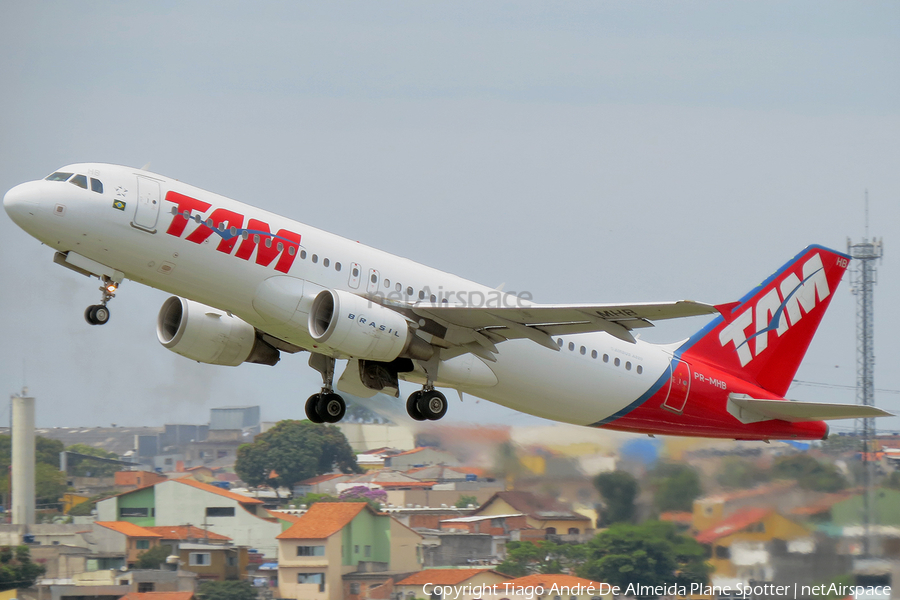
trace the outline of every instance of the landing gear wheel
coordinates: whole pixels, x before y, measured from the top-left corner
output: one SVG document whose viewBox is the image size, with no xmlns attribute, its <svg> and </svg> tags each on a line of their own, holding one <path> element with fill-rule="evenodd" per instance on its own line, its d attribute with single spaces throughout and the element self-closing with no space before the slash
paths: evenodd
<svg viewBox="0 0 900 600">
<path fill-rule="evenodd" d="M 418 408 L 419 399 L 423 393 L 422 391 L 416 391 L 409 396 L 406 404 L 407 412 L 411 418 L 417 421 L 424 421 L 425 418 Z"/>
<path fill-rule="evenodd" d="M 110 315 L 109 309 L 103 305 L 90 305 L 85 311 L 84 315 L 87 322 L 92 325 L 102 325 L 108 322 Z"/>
<path fill-rule="evenodd" d="M 315 394 L 310 396 L 306 402 L 305 410 L 308 420 L 314 423 L 322 423 L 325 421 L 319 416 L 318 405 L 322 394 Z"/>
<path fill-rule="evenodd" d="M 439 420 L 446 414 L 448 407 L 446 397 L 440 392 L 436 390 L 421 391 L 416 404 L 419 412 L 426 420 Z"/>
<path fill-rule="evenodd" d="M 324 422 L 331 423 L 336 423 L 340 421 L 346 412 L 346 406 L 345 402 L 341 396 L 332 392 L 321 394 L 316 408 L 318 415 Z"/>
</svg>

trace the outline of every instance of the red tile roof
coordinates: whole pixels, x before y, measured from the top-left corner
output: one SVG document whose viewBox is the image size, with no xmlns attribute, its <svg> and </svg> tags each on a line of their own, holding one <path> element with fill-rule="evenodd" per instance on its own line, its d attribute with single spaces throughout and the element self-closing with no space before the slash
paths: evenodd
<svg viewBox="0 0 900 600">
<path fill-rule="evenodd" d="M 232 538 L 196 527 L 191 525 L 185 525 L 183 526 L 154 526 L 144 528 L 150 531 L 158 534 L 164 539 L 171 540 L 206 539 L 218 541 L 230 541 Z"/>
<path fill-rule="evenodd" d="M 697 534 L 695 538 L 698 542 L 706 544 L 730 535 L 743 529 L 754 523 L 758 522 L 770 514 L 774 510 L 766 508 L 748 508 L 737 512 L 707 529 Z"/>
<path fill-rule="evenodd" d="M 316 502 L 309 509 L 297 522 L 276 537 L 276 539 L 325 539 L 341 530 L 355 518 L 363 510 L 371 510 L 366 502 Z"/>
<path fill-rule="evenodd" d="M 406 585 L 423 585 L 427 584 L 442 585 L 457 585 L 466 581 L 476 575 L 489 571 L 507 578 L 508 577 L 490 569 L 427 569 L 416 573 L 415 573 L 395 584 L 395 586 Z"/>
<path fill-rule="evenodd" d="M 422 451 L 428 449 L 427 447 L 417 447 L 417 448 L 392 455 L 391 458 L 400 456 L 404 456 L 414 454 Z"/>
<path fill-rule="evenodd" d="M 312 485 L 323 482 L 340 477 L 346 477 L 347 475 L 340 473 L 330 473 L 312 477 L 302 481 L 297 484 L 300 485 Z"/>
<path fill-rule="evenodd" d="M 286 521 L 292 523 L 296 523 L 301 517 L 293 514 L 281 511 L 271 510 L 265 510 L 270 516 L 280 520 Z"/>
<path fill-rule="evenodd" d="M 228 498 L 244 504 L 263 504 L 262 500 L 234 493 L 215 486 L 199 482 L 189 478 L 173 479 L 172 481 L 186 485 Z"/>
<path fill-rule="evenodd" d="M 130 537 L 157 538 L 161 538 L 162 536 L 152 531 L 129 522 L 121 521 L 106 522 L 96 521 L 95 524 L 112 530 Z"/>
</svg>

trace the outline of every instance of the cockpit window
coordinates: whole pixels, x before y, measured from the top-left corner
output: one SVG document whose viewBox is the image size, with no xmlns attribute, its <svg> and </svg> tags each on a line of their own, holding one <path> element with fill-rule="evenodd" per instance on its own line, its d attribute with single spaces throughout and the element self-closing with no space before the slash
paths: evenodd
<svg viewBox="0 0 900 600">
<path fill-rule="evenodd" d="M 65 181 L 69 179 L 72 175 L 72 173 L 60 172 L 56 172 L 52 174 L 45 178 L 45 180 L 50 181 Z"/>
<path fill-rule="evenodd" d="M 103 192 L 103 186 L 102 182 L 95 178 L 91 178 L 90 181 L 92 191 L 102 194 Z"/>
<path fill-rule="evenodd" d="M 73 177 L 69 182 L 83 189 L 87 189 L 87 180 L 86 176 L 78 174 Z"/>
</svg>

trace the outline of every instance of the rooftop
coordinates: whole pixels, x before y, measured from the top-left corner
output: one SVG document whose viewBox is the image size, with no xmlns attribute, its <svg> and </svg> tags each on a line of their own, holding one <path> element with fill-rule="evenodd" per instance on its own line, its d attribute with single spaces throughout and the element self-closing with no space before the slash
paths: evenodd
<svg viewBox="0 0 900 600">
<path fill-rule="evenodd" d="M 310 507 L 308 511 L 286 530 L 277 536 L 276 539 L 325 539 L 341 530 L 355 518 L 363 510 L 372 510 L 366 502 L 317 502 Z"/>
<path fill-rule="evenodd" d="M 145 527 L 144 529 L 160 535 L 163 539 L 170 540 L 176 540 L 205 539 L 217 541 L 231 541 L 232 538 L 196 527 L 192 525 L 185 525 L 181 526 L 159 526 Z"/>
<path fill-rule="evenodd" d="M 491 572 L 504 577 L 508 577 L 490 569 L 428 569 L 415 573 L 404 579 L 396 583 L 395 586 L 408 585 L 415 585 L 415 586 L 428 584 L 437 585 L 457 585 L 466 581 L 476 575 L 486 572 Z"/>
<path fill-rule="evenodd" d="M 129 537 L 162 538 L 162 536 L 146 528 L 124 521 L 115 521 L 111 522 L 95 521 L 95 524 L 125 535 Z"/>
<path fill-rule="evenodd" d="M 189 478 L 182 478 L 180 479 L 170 480 L 225 497 L 244 504 L 263 504 L 263 501 L 256 498 L 245 496 L 211 485 L 199 482 Z"/>
<path fill-rule="evenodd" d="M 770 514 L 774 510 L 766 508 L 746 508 L 735 513 L 711 527 L 698 533 L 695 537 L 698 542 L 707 544 L 737 532 L 761 520 Z"/>
</svg>

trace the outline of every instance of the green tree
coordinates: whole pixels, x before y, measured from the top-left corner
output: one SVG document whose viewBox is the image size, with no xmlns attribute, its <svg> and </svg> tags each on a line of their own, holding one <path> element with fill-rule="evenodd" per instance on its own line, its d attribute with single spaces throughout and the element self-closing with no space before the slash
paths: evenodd
<svg viewBox="0 0 900 600">
<path fill-rule="evenodd" d="M 49 505 L 58 504 L 67 488 L 65 474 L 61 473 L 57 467 L 43 463 L 37 463 L 35 469 L 35 485 L 36 503 L 40 505 Z M 5 495 L 9 493 L 9 471 L 6 469 L 0 477 L 0 495 Z"/>
<path fill-rule="evenodd" d="M 584 562 L 576 571 L 578 575 L 597 581 L 607 582 L 625 590 L 629 584 L 653 586 L 667 584 L 689 585 L 693 583 L 707 583 L 711 567 L 704 560 L 705 548 L 692 538 L 678 534 L 672 523 L 652 521 L 639 525 L 619 523 L 600 533 L 588 543 Z M 638 599 L 655 597 L 637 595 Z"/>
<path fill-rule="evenodd" d="M 64 447 L 63 443 L 60 441 L 37 436 L 35 440 L 35 449 L 36 463 L 44 463 L 59 468 L 59 453 L 63 451 Z M 11 463 L 11 436 L 7 435 L 0 435 L 0 470 L 6 471 Z"/>
<path fill-rule="evenodd" d="M 241 445 L 238 449 L 235 470 L 244 482 L 252 486 L 269 485 L 291 487 L 298 482 L 316 475 L 329 472 L 336 467 L 343 472 L 361 472 L 347 440 L 335 425 L 314 424 L 310 421 L 284 420 L 256 438 L 253 443 Z"/>
<path fill-rule="evenodd" d="M 634 517 L 635 508 L 634 501 L 638 492 L 638 482 L 630 473 L 623 471 L 612 471 L 598 474 L 594 479 L 594 485 L 605 502 L 605 508 L 598 525 L 605 526 L 617 522 L 631 522 Z"/>
<path fill-rule="evenodd" d="M 650 473 L 651 484 L 654 489 L 654 503 L 659 511 L 688 511 L 692 510 L 693 501 L 702 493 L 702 487 L 698 473 L 691 467 L 685 464 L 677 463 L 663 463 L 658 464 Z"/>
<path fill-rule="evenodd" d="M 803 454 L 781 457 L 776 460 L 773 466 L 773 477 L 781 479 L 789 479 L 798 481 L 799 485 L 805 489 L 826 492 L 834 492 L 843 489 L 847 486 L 847 481 L 834 464 L 822 462 L 810 456 Z"/>
<path fill-rule="evenodd" d="M 165 562 L 171 551 L 168 546 L 158 545 L 138 554 L 137 559 L 137 569 L 160 569 L 161 565 Z"/>
<path fill-rule="evenodd" d="M 481 504 L 478 501 L 476 496 L 468 495 L 461 495 L 458 499 L 454 506 L 457 508 L 467 508 L 471 505 L 477 507 Z"/>
<path fill-rule="evenodd" d="M 770 480 L 771 476 L 768 472 L 758 467 L 750 461 L 739 457 L 726 457 L 722 462 L 716 477 L 717 482 L 724 487 L 734 489 L 742 489 L 751 488 L 760 483 Z"/>
<path fill-rule="evenodd" d="M 248 581 L 207 581 L 200 584 L 197 594 L 198 600 L 257 600 L 257 592 Z"/>
<path fill-rule="evenodd" d="M 533 542 L 528 541 L 524 542 L 510 541 L 507 545 L 507 558 L 495 570 L 510 576 L 517 577 L 538 573 L 545 574 L 565 573 L 581 565 L 584 561 L 587 551 L 586 546 L 577 544 L 557 544 L 549 541 Z"/>
<path fill-rule="evenodd" d="M 29 548 L 25 545 L 16 547 L 0 547 L 0 591 L 31 587 L 45 571 L 45 567 L 31 561 Z"/>
<path fill-rule="evenodd" d="M 69 456 L 68 461 L 69 474 L 81 477 L 110 477 L 121 468 L 118 465 L 76 457 Z M 102 458 L 119 459 L 118 454 L 83 444 L 75 444 L 66 448 L 66 450 L 75 453 Z"/>
</svg>

